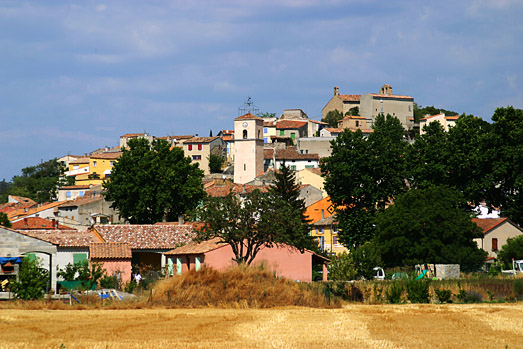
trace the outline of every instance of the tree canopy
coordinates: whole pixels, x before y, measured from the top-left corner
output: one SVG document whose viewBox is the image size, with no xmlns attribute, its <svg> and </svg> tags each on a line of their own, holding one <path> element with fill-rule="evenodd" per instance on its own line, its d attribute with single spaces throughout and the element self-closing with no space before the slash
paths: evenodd
<svg viewBox="0 0 523 349">
<path fill-rule="evenodd" d="M 44 294 L 49 283 L 49 272 L 45 269 L 41 268 L 41 262 L 38 258 L 32 259 L 29 257 L 25 257 L 22 261 L 17 281 L 12 283 L 11 290 L 15 295 L 16 298 L 27 300 L 33 300 L 43 298 Z"/>
<path fill-rule="evenodd" d="M 331 110 L 333 111 L 329 111 L 326 115 L 321 121 L 326 123 L 330 126 L 328 127 L 337 128 L 338 126 L 338 121 L 340 121 L 343 117 L 343 113 L 337 110 Z"/>
<path fill-rule="evenodd" d="M 239 264 L 243 263 L 248 264 L 252 263 L 257 254 L 262 247 L 270 247 L 280 244 L 289 244 L 302 251 L 309 246 L 303 246 L 310 240 L 294 234 L 289 235 L 288 232 L 299 232 L 302 223 L 300 217 L 296 215 L 293 207 L 287 203 L 269 193 L 265 193 L 255 190 L 241 199 L 231 192 L 225 197 L 208 197 L 195 211 L 193 216 L 206 224 L 198 233 L 198 241 L 206 240 L 214 238 L 219 238 L 225 243 L 230 245 L 235 256 L 234 260 Z"/>
<path fill-rule="evenodd" d="M 447 187 L 439 186 L 435 186 L 425 189 L 413 189 L 397 197 L 394 203 L 376 217 L 377 232 L 375 240 L 381 252 L 383 261 L 390 267 L 410 265 L 421 263 L 433 263 L 460 264 L 463 270 L 470 271 L 478 269 L 485 260 L 486 252 L 479 249 L 473 239 L 481 236 L 481 231 L 471 219 L 471 214 L 463 209 L 464 198 L 460 193 Z"/>
<path fill-rule="evenodd" d="M 512 259 L 519 260 L 523 259 L 523 235 L 521 235 L 512 239 L 508 239 L 506 244 L 502 246 L 502 247 L 497 256 L 507 267 L 512 267 Z"/>
<path fill-rule="evenodd" d="M 7 214 L 3 212 L 0 212 L 0 226 L 6 227 L 11 229 L 12 225 L 9 219 Z"/>
<path fill-rule="evenodd" d="M 394 196 L 407 190 L 406 181 L 406 161 L 404 156 L 407 143 L 403 141 L 404 131 L 400 122 L 396 117 L 379 115 L 373 127 L 374 132 L 366 138 L 360 130 L 352 131 L 346 130 L 331 143 L 332 151 L 331 156 L 325 159 L 321 164 L 322 171 L 325 176 L 325 188 L 337 210 L 337 215 L 340 229 L 339 234 L 340 242 L 349 248 L 360 245 L 373 238 L 375 228 L 374 219 L 377 212 L 382 211 Z"/>
<path fill-rule="evenodd" d="M 173 221 L 177 220 L 178 216 L 195 207 L 203 198 L 205 193 L 202 186 L 203 171 L 199 169 L 197 164 L 191 164 L 191 159 L 184 156 L 183 150 L 177 147 L 170 149 L 170 145 L 164 140 L 155 140 L 151 145 L 147 139 L 131 139 L 128 143 L 129 149 L 124 148 L 123 153 L 113 167 L 110 181 L 103 184 L 106 190 L 106 199 L 113 202 L 111 207 L 119 210 L 119 215 L 134 224 L 147 224 L 154 223 L 164 220 Z"/>
</svg>

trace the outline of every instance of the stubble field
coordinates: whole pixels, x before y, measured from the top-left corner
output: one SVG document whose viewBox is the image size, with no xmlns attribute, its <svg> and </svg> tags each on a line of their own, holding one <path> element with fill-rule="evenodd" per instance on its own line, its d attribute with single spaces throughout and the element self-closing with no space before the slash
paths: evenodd
<svg viewBox="0 0 523 349">
<path fill-rule="evenodd" d="M 164 308 L 119 310 L 101 309 L 71 310 L 42 310 L 0 309 L 0 348 L 164 348 L 322 348 L 326 347 L 371 348 L 523 348 L 523 302 L 513 304 L 431 305 L 348 305 L 340 309 L 288 308 L 268 309 L 225 309 L 213 308 L 191 309 L 168 309 Z"/>
</svg>

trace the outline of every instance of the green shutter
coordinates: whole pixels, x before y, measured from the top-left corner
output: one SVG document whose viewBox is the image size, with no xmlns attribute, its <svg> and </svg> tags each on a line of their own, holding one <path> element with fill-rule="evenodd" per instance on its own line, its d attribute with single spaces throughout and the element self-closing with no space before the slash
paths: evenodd
<svg viewBox="0 0 523 349">
<path fill-rule="evenodd" d="M 284 130 L 280 130 L 280 136 L 284 136 Z"/>
<path fill-rule="evenodd" d="M 174 266 L 173 260 L 172 258 L 168 258 L 168 274 L 169 276 L 173 276 Z"/>
<path fill-rule="evenodd" d="M 201 269 L 201 257 L 196 257 L 195 260 L 195 270 L 198 271 Z"/>
<path fill-rule="evenodd" d="M 177 274 L 177 275 L 181 275 L 182 273 L 182 261 L 181 257 L 177 257 L 179 258 L 176 258 Z"/>
<path fill-rule="evenodd" d="M 87 261 L 87 254 L 85 253 L 74 253 L 73 256 L 73 262 L 74 264 L 78 264 L 82 262 Z"/>
</svg>

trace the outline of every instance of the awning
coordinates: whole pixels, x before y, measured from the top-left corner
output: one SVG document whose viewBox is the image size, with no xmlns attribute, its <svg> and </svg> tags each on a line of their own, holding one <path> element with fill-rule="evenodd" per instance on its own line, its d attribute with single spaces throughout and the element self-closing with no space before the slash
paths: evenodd
<svg viewBox="0 0 523 349">
<path fill-rule="evenodd" d="M 22 259 L 19 257 L 0 257 L 0 264 L 5 264 L 10 262 L 11 263 L 18 263 L 18 264 L 22 263 Z"/>
</svg>

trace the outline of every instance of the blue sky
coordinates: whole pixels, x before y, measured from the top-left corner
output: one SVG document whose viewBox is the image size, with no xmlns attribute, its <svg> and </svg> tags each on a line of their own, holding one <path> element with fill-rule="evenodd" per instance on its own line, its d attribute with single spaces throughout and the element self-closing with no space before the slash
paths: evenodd
<svg viewBox="0 0 523 349">
<path fill-rule="evenodd" d="M 230 129 L 241 105 L 250 95 L 261 112 L 282 113 L 283 109 L 301 108 L 313 119 L 321 119 L 321 110 L 331 97 L 333 86 L 339 86 L 342 94 L 376 93 L 383 84 L 390 83 L 395 94 L 411 95 L 419 105 L 429 105 L 477 115 L 489 121 L 495 107 L 511 105 L 523 109 L 523 2 L 506 0 L 486 1 L 370 1 L 271 0 L 231 1 L 0 1 L 0 179 L 11 180 L 24 167 L 68 154 L 80 155 L 101 147 L 118 145 L 120 135 L 145 131 L 152 135 L 197 134 L 207 136 L 210 130 Z"/>
</svg>

